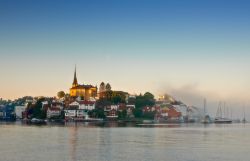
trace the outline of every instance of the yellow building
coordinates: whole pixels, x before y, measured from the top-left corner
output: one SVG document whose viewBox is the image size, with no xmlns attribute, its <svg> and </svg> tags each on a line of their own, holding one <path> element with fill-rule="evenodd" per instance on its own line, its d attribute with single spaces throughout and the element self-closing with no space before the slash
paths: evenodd
<svg viewBox="0 0 250 161">
<path fill-rule="evenodd" d="M 76 73 L 76 69 L 75 67 L 74 77 L 73 84 L 72 82 L 72 87 L 70 89 L 70 96 L 73 97 L 79 97 L 79 96 L 84 98 L 84 100 L 90 100 L 91 97 L 94 98 L 97 96 L 97 89 L 96 85 L 95 87 L 91 85 L 87 85 L 81 84 L 83 85 L 78 84 Z"/>
</svg>

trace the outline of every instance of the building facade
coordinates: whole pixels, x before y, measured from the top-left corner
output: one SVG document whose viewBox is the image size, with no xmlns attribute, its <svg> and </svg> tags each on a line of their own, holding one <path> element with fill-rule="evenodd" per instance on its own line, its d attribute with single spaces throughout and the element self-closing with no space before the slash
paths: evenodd
<svg viewBox="0 0 250 161">
<path fill-rule="evenodd" d="M 76 69 L 75 67 L 74 77 L 73 84 L 72 82 L 72 87 L 70 89 L 70 96 L 73 97 L 81 97 L 85 100 L 90 100 L 90 98 L 96 98 L 97 96 L 97 87 L 95 86 L 90 85 L 86 85 L 82 84 L 83 85 L 78 84 L 76 73 Z"/>
</svg>

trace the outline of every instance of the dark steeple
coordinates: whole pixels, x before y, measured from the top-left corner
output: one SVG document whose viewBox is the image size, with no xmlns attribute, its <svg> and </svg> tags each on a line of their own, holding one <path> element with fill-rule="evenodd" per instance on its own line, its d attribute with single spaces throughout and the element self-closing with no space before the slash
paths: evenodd
<svg viewBox="0 0 250 161">
<path fill-rule="evenodd" d="M 76 65 L 75 67 L 74 78 L 72 86 L 74 87 L 78 85 L 76 73 Z"/>
</svg>

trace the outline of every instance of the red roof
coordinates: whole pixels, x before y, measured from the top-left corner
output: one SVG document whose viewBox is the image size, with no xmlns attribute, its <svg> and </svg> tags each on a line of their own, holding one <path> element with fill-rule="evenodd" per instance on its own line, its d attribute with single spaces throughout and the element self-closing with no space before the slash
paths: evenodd
<svg viewBox="0 0 250 161">
<path fill-rule="evenodd" d="M 119 110 L 126 110 L 127 109 L 126 104 L 119 104 L 119 107 L 118 105 Z"/>
<path fill-rule="evenodd" d="M 55 107 L 50 107 L 49 110 L 52 111 L 61 111 L 59 108 Z"/>
<path fill-rule="evenodd" d="M 82 104 L 87 105 L 91 105 L 95 104 L 95 101 L 89 101 L 83 100 L 85 101 L 78 101 L 78 102 L 81 106 Z"/>
<path fill-rule="evenodd" d="M 169 117 L 180 117 L 181 116 L 181 112 L 177 112 L 175 109 L 171 108 L 167 111 Z"/>
</svg>

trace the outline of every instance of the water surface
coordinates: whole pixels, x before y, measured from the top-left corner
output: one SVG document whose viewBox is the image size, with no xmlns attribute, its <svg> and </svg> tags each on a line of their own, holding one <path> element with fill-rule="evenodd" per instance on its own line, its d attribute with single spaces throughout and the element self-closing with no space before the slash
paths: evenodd
<svg viewBox="0 0 250 161">
<path fill-rule="evenodd" d="M 136 126 L 130 125 L 127 127 L 123 125 L 120 126 L 115 123 L 107 124 L 103 126 L 80 123 L 76 124 L 40 126 L 29 126 L 18 123 L 10 124 L 0 123 L 0 160 L 3 161 L 112 161 L 178 161 L 249 161 L 250 155 L 250 124 L 213 125 L 213 124 L 205 126 L 200 124 L 164 125 L 160 125 L 155 127 L 149 126 Z"/>
</svg>

